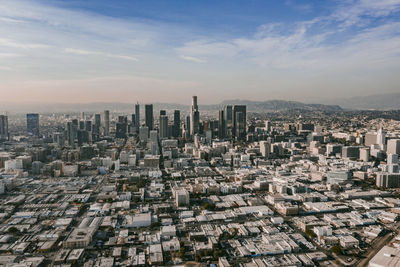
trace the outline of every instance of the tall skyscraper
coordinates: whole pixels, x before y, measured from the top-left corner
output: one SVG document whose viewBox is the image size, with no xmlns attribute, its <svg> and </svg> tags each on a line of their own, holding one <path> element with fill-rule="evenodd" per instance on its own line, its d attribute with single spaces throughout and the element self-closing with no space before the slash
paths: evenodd
<svg viewBox="0 0 400 267">
<path fill-rule="evenodd" d="M 218 137 L 221 139 L 225 138 L 226 131 L 225 127 L 226 124 L 224 114 L 224 110 L 220 110 L 219 113 L 218 130 Z"/>
<path fill-rule="evenodd" d="M 232 129 L 233 125 L 232 120 L 233 116 L 232 111 L 232 106 L 230 105 L 228 105 L 224 107 L 225 124 L 226 136 L 227 137 L 232 137 Z"/>
<path fill-rule="evenodd" d="M 95 114 L 95 125 L 99 127 L 101 126 L 101 115 L 99 114 Z"/>
<path fill-rule="evenodd" d="M 0 115 L 0 141 L 5 141 L 9 140 L 8 123 L 8 116 L 4 115 Z"/>
<path fill-rule="evenodd" d="M 224 110 L 225 115 L 226 127 L 232 127 L 232 106 L 230 105 L 226 105 L 228 106 L 225 106 Z"/>
<path fill-rule="evenodd" d="M 173 130 L 173 136 L 175 137 L 179 137 L 180 135 L 180 123 L 181 125 L 180 116 L 180 110 L 175 110 L 174 113 Z"/>
<path fill-rule="evenodd" d="M 197 96 L 193 96 L 192 99 L 192 105 L 190 117 L 190 135 L 193 136 L 198 133 L 199 133 L 200 116 L 199 114 L 197 100 Z"/>
<path fill-rule="evenodd" d="M 116 124 L 116 138 L 125 138 L 127 137 L 127 133 L 128 121 L 126 116 L 119 116 L 118 118 L 118 122 Z"/>
<path fill-rule="evenodd" d="M 35 136 L 39 136 L 39 114 L 33 113 L 31 113 L 26 115 L 27 119 L 27 130 L 28 134 L 31 134 Z"/>
<path fill-rule="evenodd" d="M 139 132 L 139 127 L 141 126 L 140 123 L 140 106 L 138 102 L 135 106 L 135 117 L 136 127 L 136 131 Z"/>
<path fill-rule="evenodd" d="M 145 107 L 145 124 L 148 128 L 150 132 L 151 129 L 152 131 L 154 126 L 153 109 L 153 105 L 151 104 L 146 104 Z"/>
<path fill-rule="evenodd" d="M 160 139 L 163 138 L 168 138 L 168 116 L 164 115 L 160 115 Z"/>
<path fill-rule="evenodd" d="M 110 114 L 109 110 L 105 110 L 104 113 L 104 136 L 109 136 L 110 124 Z"/>
<path fill-rule="evenodd" d="M 246 138 L 246 105 L 235 105 L 233 108 L 233 115 L 232 119 L 233 123 L 233 134 L 237 141 L 238 140 L 245 140 Z"/>
<path fill-rule="evenodd" d="M 67 122 L 67 140 L 69 145 L 73 147 L 75 143 L 75 139 L 77 138 L 78 133 L 77 120 L 72 120 L 74 121 Z"/>
</svg>

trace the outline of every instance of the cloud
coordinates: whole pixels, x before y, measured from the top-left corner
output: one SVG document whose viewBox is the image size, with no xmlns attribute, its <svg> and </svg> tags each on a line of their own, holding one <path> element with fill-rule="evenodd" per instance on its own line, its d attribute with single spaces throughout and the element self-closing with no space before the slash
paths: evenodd
<svg viewBox="0 0 400 267">
<path fill-rule="evenodd" d="M 375 18 L 387 16 L 396 12 L 400 11 L 400 0 L 349 0 L 351 1 L 345 2 L 337 7 L 330 17 L 330 19 L 341 22 L 340 27 L 346 28 L 355 25 L 359 24 L 363 25 L 365 21 L 371 18 Z"/>
<path fill-rule="evenodd" d="M 127 60 L 138 61 L 138 59 L 136 57 L 123 55 L 118 55 L 112 54 L 96 51 L 85 50 L 79 49 L 70 48 L 66 48 L 64 51 L 67 53 L 79 55 L 95 55 L 107 57 L 120 59 Z"/>
<path fill-rule="evenodd" d="M 13 57 L 17 57 L 21 56 L 20 54 L 12 53 L 0 53 L 0 58 L 6 58 Z"/>
<path fill-rule="evenodd" d="M 249 37 L 242 37 L 225 40 L 200 40 L 188 42 L 175 50 L 189 57 L 203 57 L 205 61 L 209 59 L 232 60 L 249 60 L 267 69 L 284 71 L 313 72 L 330 71 L 339 72 L 345 69 L 356 69 L 363 68 L 367 69 L 384 67 L 385 64 L 394 65 L 400 61 L 399 47 L 400 29 L 399 22 L 385 21 L 380 25 L 369 24 L 362 29 L 345 32 L 350 36 L 343 40 L 343 25 L 347 26 L 365 19 L 364 15 L 377 17 L 387 16 L 399 9 L 400 0 L 394 0 L 374 1 L 365 0 L 361 1 L 352 1 L 347 8 L 343 6 L 336 8 L 328 18 L 317 17 L 307 21 L 302 21 L 292 24 L 273 23 L 260 26 L 254 35 Z M 369 65 L 372 61 L 377 65 Z"/>
<path fill-rule="evenodd" d="M 19 42 L 9 39 L 4 38 L 0 38 L 0 46 L 4 46 L 8 47 L 24 49 L 42 49 L 49 48 L 49 45 L 34 43 L 23 43 Z"/>
<path fill-rule="evenodd" d="M 190 56 L 180 55 L 180 59 L 181 58 L 185 60 L 194 62 L 199 63 L 203 63 L 207 62 L 207 61 L 200 58 L 198 58 Z"/>
<path fill-rule="evenodd" d="M 0 17 L 0 22 L 9 23 L 25 23 L 23 22 L 25 21 L 16 19 L 5 17 Z"/>
</svg>

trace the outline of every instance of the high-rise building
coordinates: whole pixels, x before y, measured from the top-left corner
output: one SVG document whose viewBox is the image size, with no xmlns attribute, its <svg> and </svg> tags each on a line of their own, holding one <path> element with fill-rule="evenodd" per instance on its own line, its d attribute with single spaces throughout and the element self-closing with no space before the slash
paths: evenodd
<svg viewBox="0 0 400 267">
<path fill-rule="evenodd" d="M 235 105 L 233 108 L 232 120 L 233 122 L 233 133 L 234 137 L 238 140 L 245 140 L 246 138 L 246 105 Z"/>
<path fill-rule="evenodd" d="M 382 127 L 381 126 L 377 133 L 377 143 L 383 151 L 385 148 L 386 138 L 386 134 Z"/>
<path fill-rule="evenodd" d="M 94 117 L 94 124 L 92 126 L 92 135 L 94 140 L 96 140 L 98 139 L 100 135 L 101 119 L 101 115 L 99 114 L 95 114 Z"/>
<path fill-rule="evenodd" d="M 260 152 L 264 158 L 265 156 L 267 159 L 270 155 L 271 151 L 271 143 L 266 141 L 260 141 Z"/>
<path fill-rule="evenodd" d="M 27 130 L 28 134 L 31 134 L 35 136 L 39 136 L 39 114 L 33 113 L 31 113 L 26 115 L 27 121 Z"/>
<path fill-rule="evenodd" d="M 267 132 L 271 132 L 271 122 L 267 120 L 265 122 L 265 131 Z"/>
<path fill-rule="evenodd" d="M 148 128 L 149 130 L 153 130 L 154 125 L 153 110 L 153 105 L 151 104 L 146 104 L 145 107 L 145 124 Z"/>
<path fill-rule="evenodd" d="M 110 114 L 109 110 L 105 110 L 104 113 L 104 136 L 109 136 L 110 124 Z"/>
<path fill-rule="evenodd" d="M 387 143 L 387 154 L 396 154 L 400 155 L 400 139 L 389 139 Z"/>
<path fill-rule="evenodd" d="M 127 129 L 128 125 L 128 121 L 126 116 L 119 116 L 118 118 L 118 122 L 116 124 L 116 138 L 126 138 L 128 130 Z"/>
<path fill-rule="evenodd" d="M 8 123 L 8 116 L 4 115 L 0 115 L 0 141 L 5 141 L 9 140 Z"/>
<path fill-rule="evenodd" d="M 139 127 L 141 126 L 140 121 L 140 106 L 138 102 L 135 106 L 135 117 L 136 127 L 136 131 L 139 132 Z"/>
<path fill-rule="evenodd" d="M 226 124 L 226 128 L 231 128 L 232 126 L 232 107 L 231 105 L 227 105 L 226 107 L 225 105 L 225 109 L 224 111 L 226 112 L 224 112 Z"/>
<path fill-rule="evenodd" d="M 141 126 L 139 129 L 139 137 L 140 141 L 145 142 L 147 142 L 149 135 L 149 128 L 146 126 Z"/>
<path fill-rule="evenodd" d="M 164 115 L 160 115 L 160 134 L 160 139 L 163 138 L 168 138 L 168 116 Z"/>
<path fill-rule="evenodd" d="M 75 142 L 75 140 L 77 137 L 77 130 L 78 132 L 77 124 L 74 123 L 74 121 L 70 121 L 68 122 L 67 123 L 67 140 L 69 145 L 73 147 Z"/>
<path fill-rule="evenodd" d="M 190 118 L 190 135 L 194 136 L 195 134 L 199 133 L 200 127 L 200 117 L 198 109 L 197 98 L 197 96 L 193 96 L 192 99 L 192 104 Z"/>
<path fill-rule="evenodd" d="M 181 125 L 180 116 L 180 111 L 178 110 L 174 110 L 174 114 L 173 129 L 173 136 L 175 137 L 179 137 L 180 135 L 180 123 Z"/>
<path fill-rule="evenodd" d="M 224 110 L 220 110 L 219 113 L 218 130 L 218 137 L 221 139 L 225 138 L 226 132 L 226 123 L 224 114 Z"/>
</svg>

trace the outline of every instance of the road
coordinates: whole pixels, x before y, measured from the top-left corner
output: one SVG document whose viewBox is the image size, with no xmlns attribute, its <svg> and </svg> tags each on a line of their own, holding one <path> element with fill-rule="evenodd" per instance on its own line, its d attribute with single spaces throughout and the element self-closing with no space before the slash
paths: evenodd
<svg viewBox="0 0 400 267">
<path fill-rule="evenodd" d="M 376 253 L 382 249 L 382 247 L 389 243 L 389 242 L 393 237 L 392 233 L 387 233 L 386 235 L 381 238 L 376 242 L 373 243 L 371 247 L 373 247 L 370 251 L 366 256 L 367 257 L 362 259 L 354 266 L 360 266 L 358 267 L 367 266 L 369 262 L 376 254 Z"/>
</svg>

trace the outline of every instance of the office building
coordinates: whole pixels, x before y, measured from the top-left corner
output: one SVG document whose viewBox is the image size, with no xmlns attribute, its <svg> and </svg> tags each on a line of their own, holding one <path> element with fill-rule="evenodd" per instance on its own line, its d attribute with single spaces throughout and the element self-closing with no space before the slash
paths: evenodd
<svg viewBox="0 0 400 267">
<path fill-rule="evenodd" d="M 110 132 L 109 133 L 110 127 L 110 114 L 109 110 L 105 110 L 104 113 L 104 136 L 109 136 Z"/>
<path fill-rule="evenodd" d="M 136 132 L 139 132 L 139 127 L 141 126 L 140 121 L 140 106 L 138 102 L 135 106 L 135 118 L 136 128 Z"/>
<path fill-rule="evenodd" d="M 327 183 L 330 184 L 341 184 L 350 182 L 352 175 L 349 171 L 328 171 L 327 174 Z"/>
<path fill-rule="evenodd" d="M 242 140 L 240 141 L 246 140 L 246 105 L 235 105 L 233 108 L 233 119 L 232 117 L 233 123 L 233 134 L 236 140 Z"/>
<path fill-rule="evenodd" d="M 31 113 L 26 115 L 27 121 L 27 130 L 28 134 L 34 135 L 35 136 L 39 136 L 39 114 L 35 114 Z"/>
<path fill-rule="evenodd" d="M 174 110 L 174 114 L 173 129 L 173 136 L 175 137 L 179 137 L 180 135 L 180 123 L 181 125 L 180 116 L 180 110 Z"/>
<path fill-rule="evenodd" d="M 398 173 L 391 173 L 385 172 L 381 172 L 376 174 L 376 186 L 380 187 L 391 188 L 399 188 L 400 186 L 400 174 Z"/>
<path fill-rule="evenodd" d="M 387 154 L 400 154 L 400 139 L 389 139 L 387 143 Z"/>
<path fill-rule="evenodd" d="M 153 105 L 151 104 L 146 104 L 145 107 L 145 126 L 147 126 L 149 130 L 153 130 L 154 128 L 154 124 L 153 109 Z"/>
<path fill-rule="evenodd" d="M 8 116 L 4 115 L 0 115 L 0 141 L 5 141 L 9 140 L 8 122 Z"/>
<path fill-rule="evenodd" d="M 268 158 L 270 156 L 271 150 L 271 146 L 270 142 L 264 141 L 260 141 L 260 152 L 263 157 Z"/>
<path fill-rule="evenodd" d="M 269 133 L 270 131 L 271 133 L 271 122 L 267 120 L 266 122 L 265 120 L 265 131 Z"/>
<path fill-rule="evenodd" d="M 219 112 L 218 129 L 218 135 L 219 139 L 221 139 L 225 138 L 226 134 L 226 126 L 224 110 L 220 110 Z"/>
<path fill-rule="evenodd" d="M 160 115 L 160 128 L 159 126 L 160 132 L 160 138 L 168 138 L 168 116 L 164 115 Z"/>
<path fill-rule="evenodd" d="M 232 111 L 232 107 L 231 105 L 227 105 L 226 107 L 225 105 L 225 109 L 224 112 L 226 124 L 226 128 L 231 128 L 232 126 L 232 117 L 233 119 Z"/>
<path fill-rule="evenodd" d="M 125 138 L 127 137 L 128 129 L 128 121 L 126 116 L 120 116 L 118 117 L 118 121 L 116 124 L 116 138 Z"/>
<path fill-rule="evenodd" d="M 149 134 L 149 128 L 146 126 L 141 126 L 139 129 L 139 137 L 140 141 L 145 142 L 147 142 Z"/>
<path fill-rule="evenodd" d="M 198 133 L 199 133 L 200 129 L 200 118 L 197 101 L 197 96 L 193 96 L 192 99 L 192 104 L 190 116 L 190 135 L 193 136 Z"/>
</svg>

